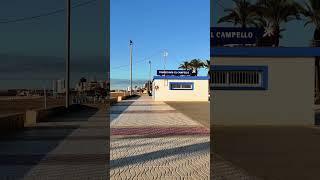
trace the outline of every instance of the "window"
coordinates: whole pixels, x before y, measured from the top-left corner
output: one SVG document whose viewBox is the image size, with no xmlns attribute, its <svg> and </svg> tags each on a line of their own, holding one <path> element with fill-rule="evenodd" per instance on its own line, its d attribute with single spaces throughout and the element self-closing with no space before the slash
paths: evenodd
<svg viewBox="0 0 320 180">
<path fill-rule="evenodd" d="M 194 83 L 192 82 L 170 82 L 170 90 L 193 90 Z"/>
<path fill-rule="evenodd" d="M 211 75 L 210 73 L 211 78 L 210 79 L 211 83 L 210 88 L 214 90 L 250 90 L 248 89 L 255 90 L 265 90 L 267 89 L 268 79 L 268 70 L 266 66 L 212 66 Z"/>
</svg>

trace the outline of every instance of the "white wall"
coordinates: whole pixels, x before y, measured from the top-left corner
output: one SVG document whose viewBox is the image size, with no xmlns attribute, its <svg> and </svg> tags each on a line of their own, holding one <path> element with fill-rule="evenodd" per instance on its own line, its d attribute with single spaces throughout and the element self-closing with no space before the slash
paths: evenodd
<svg viewBox="0 0 320 180">
<path fill-rule="evenodd" d="M 267 65 L 269 74 L 268 85 L 268 90 L 260 90 L 238 91 L 234 90 L 230 91 L 211 91 L 211 111 L 213 119 L 212 120 L 213 125 L 314 125 L 314 114 L 313 110 L 314 98 L 314 58 L 215 58 L 211 59 L 211 64 L 218 65 Z"/>
<path fill-rule="evenodd" d="M 155 101 L 208 101 L 208 80 L 171 80 L 155 79 L 153 83 L 153 89 L 153 97 Z M 192 90 L 170 90 L 169 86 L 170 82 L 193 82 L 194 84 L 194 89 Z M 154 89 L 155 86 L 158 86 L 160 88 L 157 90 Z"/>
</svg>

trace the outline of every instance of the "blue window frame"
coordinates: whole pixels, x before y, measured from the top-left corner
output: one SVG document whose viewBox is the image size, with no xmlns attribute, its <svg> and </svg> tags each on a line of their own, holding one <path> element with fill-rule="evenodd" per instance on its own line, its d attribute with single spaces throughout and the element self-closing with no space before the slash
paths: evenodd
<svg viewBox="0 0 320 180">
<path fill-rule="evenodd" d="M 170 90 L 194 90 L 194 83 L 192 82 L 170 82 L 169 85 Z"/>
<path fill-rule="evenodd" d="M 210 77 L 211 75 L 210 89 L 213 90 L 268 90 L 268 66 L 231 66 L 219 65 L 215 65 L 211 66 L 211 70 Z"/>
</svg>

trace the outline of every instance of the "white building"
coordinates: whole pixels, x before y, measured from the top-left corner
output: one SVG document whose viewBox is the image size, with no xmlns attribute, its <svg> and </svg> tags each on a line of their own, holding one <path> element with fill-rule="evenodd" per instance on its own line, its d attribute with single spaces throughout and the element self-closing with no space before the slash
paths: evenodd
<svg viewBox="0 0 320 180">
<path fill-rule="evenodd" d="M 153 99 L 156 101 L 208 101 L 209 83 L 209 77 L 205 76 L 154 76 L 152 87 L 153 89 Z"/>
<path fill-rule="evenodd" d="M 65 80 L 63 79 L 59 79 L 61 80 L 54 80 L 52 85 L 52 89 L 54 94 L 57 93 L 65 93 Z"/>
<path fill-rule="evenodd" d="M 212 118 L 211 120 L 214 125 L 314 125 L 314 57 L 291 58 L 281 57 L 216 57 L 211 59 L 212 69 L 211 77 L 212 81 L 211 88 L 211 108 Z"/>
</svg>

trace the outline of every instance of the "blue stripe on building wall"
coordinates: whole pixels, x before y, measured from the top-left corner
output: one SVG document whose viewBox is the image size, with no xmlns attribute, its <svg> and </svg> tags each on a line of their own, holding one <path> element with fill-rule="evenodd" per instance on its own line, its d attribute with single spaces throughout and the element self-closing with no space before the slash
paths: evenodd
<svg viewBox="0 0 320 180">
<path fill-rule="evenodd" d="M 231 65 L 211 65 L 210 68 L 210 70 L 219 71 L 263 71 L 267 70 L 267 66 L 247 66 Z"/>
<path fill-rule="evenodd" d="M 161 79 L 176 80 L 209 80 L 209 77 L 207 76 L 154 76 L 153 80 L 154 79 Z"/>
<path fill-rule="evenodd" d="M 261 47 L 240 48 L 220 47 L 212 47 L 210 50 L 210 57 L 311 57 L 320 56 L 320 48 L 310 47 L 281 47 L 277 48 Z"/>
</svg>

